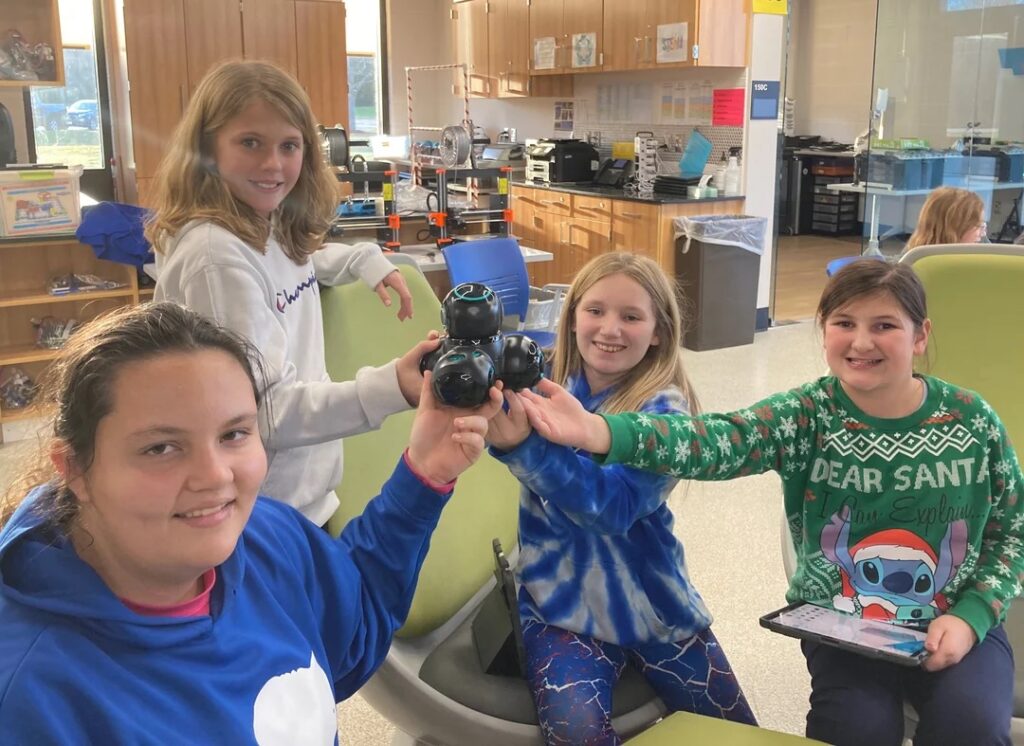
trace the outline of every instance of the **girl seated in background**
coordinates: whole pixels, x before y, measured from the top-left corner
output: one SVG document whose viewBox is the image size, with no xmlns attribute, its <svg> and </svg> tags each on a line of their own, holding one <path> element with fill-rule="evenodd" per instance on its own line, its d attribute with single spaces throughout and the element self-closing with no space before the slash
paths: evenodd
<svg viewBox="0 0 1024 746">
<path fill-rule="evenodd" d="M 628 664 L 640 671 L 671 712 L 681 710 L 752 724 L 756 721 L 711 626 L 712 617 L 688 575 L 682 545 L 673 533 L 674 517 L 666 502 L 678 480 L 622 465 L 598 465 L 586 453 L 552 443 L 532 432 L 518 395 L 508 392 L 509 412 L 496 414 L 486 435 L 492 451 L 523 484 L 520 512 L 518 573 L 527 676 L 547 744 L 621 744 L 611 724 L 612 689 Z M 578 398 L 587 411 L 679 414 L 696 410 L 697 403 L 681 358 L 681 319 L 673 284 L 653 260 L 627 252 L 599 255 L 580 270 L 566 296 L 558 327 L 551 377 Z"/>
<path fill-rule="evenodd" d="M 262 368 L 254 348 L 236 335 L 173 303 L 123 309 L 80 328 L 62 349 L 39 401 L 53 409 L 51 437 L 34 468 L 26 471 L 11 490 L 0 520 L 0 732 L 5 743 L 43 744 L 184 743 L 334 744 L 337 732 L 335 703 L 353 694 L 384 660 L 394 632 L 406 617 L 429 540 L 458 475 L 482 454 L 487 421 L 502 404 L 495 388 L 490 403 L 471 413 L 436 406 L 426 374 L 408 448 L 379 494 L 336 540 L 286 504 L 256 496 L 268 466 L 257 423 Z"/>
<path fill-rule="evenodd" d="M 946 244 L 977 243 L 986 239 L 986 231 L 987 227 L 984 216 L 984 203 L 978 195 L 966 189 L 950 187 L 940 187 L 931 192 L 925 201 L 920 213 L 917 225 L 906 245 L 905 251 L 921 246 Z"/>
</svg>

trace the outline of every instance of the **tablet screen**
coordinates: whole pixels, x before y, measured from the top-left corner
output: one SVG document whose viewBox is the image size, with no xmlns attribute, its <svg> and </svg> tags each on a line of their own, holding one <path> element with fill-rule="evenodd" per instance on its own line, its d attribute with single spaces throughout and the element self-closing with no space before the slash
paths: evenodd
<svg viewBox="0 0 1024 746">
<path fill-rule="evenodd" d="M 819 636 L 878 651 L 889 655 L 913 659 L 923 651 L 927 632 L 916 628 L 900 626 L 873 620 L 866 620 L 859 617 L 808 604 L 803 604 L 780 611 L 771 621 L 790 628 L 796 633 L 803 632 L 811 636 Z"/>
</svg>

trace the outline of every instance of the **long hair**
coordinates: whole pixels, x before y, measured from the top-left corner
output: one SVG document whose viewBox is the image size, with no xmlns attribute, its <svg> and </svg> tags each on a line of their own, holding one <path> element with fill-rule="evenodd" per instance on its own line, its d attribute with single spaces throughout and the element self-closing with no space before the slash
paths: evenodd
<svg viewBox="0 0 1024 746">
<path fill-rule="evenodd" d="M 67 484 L 51 463 L 50 455 L 56 449 L 63 451 L 79 472 L 85 473 L 94 461 L 97 425 L 111 411 L 113 404 L 113 384 L 120 369 L 127 364 L 169 353 L 212 349 L 224 351 L 241 365 L 252 385 L 257 404 L 261 401 L 261 387 L 257 382 L 265 380 L 260 354 L 245 339 L 174 303 L 164 302 L 119 309 L 99 317 L 78 328 L 61 350 L 58 357 L 46 372 L 35 405 L 49 418 L 49 424 L 35 453 L 31 454 L 0 505 L 0 525 L 5 524 L 28 492 L 37 485 L 50 484 L 49 498 L 39 508 L 47 522 L 66 533 L 77 518 L 78 504 Z"/>
<path fill-rule="evenodd" d="M 922 207 L 917 225 L 906 245 L 905 251 L 920 246 L 961 243 L 963 235 L 983 222 L 984 218 L 984 203 L 978 195 L 968 190 L 950 187 L 940 187 L 930 193 Z"/>
<path fill-rule="evenodd" d="M 307 94 L 289 74 L 269 63 L 253 61 L 231 61 L 218 66 L 203 78 L 174 134 L 154 180 L 154 213 L 145 230 L 146 237 L 158 252 L 189 220 L 202 219 L 216 223 L 261 252 L 265 250 L 272 229 L 287 256 L 298 264 L 304 264 L 310 255 L 321 246 L 336 207 L 336 185 L 321 157 L 318 134 Z M 217 133 L 256 100 L 265 102 L 301 133 L 303 150 L 302 164 L 297 183 L 268 220 L 234 197 L 216 170 L 215 149 Z"/>
<path fill-rule="evenodd" d="M 606 413 L 617 413 L 637 410 L 648 400 L 667 387 L 676 386 L 685 394 L 691 414 L 699 411 L 697 397 L 684 369 L 681 350 L 682 316 L 673 283 L 652 259 L 625 252 L 613 252 L 598 256 L 579 270 L 565 298 L 558 324 L 552 364 L 552 380 L 564 386 L 569 376 L 579 374 L 583 369 L 583 360 L 576 341 L 574 329 L 576 311 L 582 297 L 600 280 L 613 275 L 621 274 L 637 282 L 650 298 L 659 344 L 650 346 L 643 359 L 628 372 L 600 409 Z"/>
</svg>

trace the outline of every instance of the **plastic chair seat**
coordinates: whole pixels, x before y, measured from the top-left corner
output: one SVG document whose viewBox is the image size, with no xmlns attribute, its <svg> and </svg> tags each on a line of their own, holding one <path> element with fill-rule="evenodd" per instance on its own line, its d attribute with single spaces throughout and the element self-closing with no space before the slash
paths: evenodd
<svg viewBox="0 0 1024 746">
<path fill-rule="evenodd" d="M 482 672 L 472 638 L 471 626 L 474 615 L 470 615 L 447 639 L 439 644 L 425 660 L 419 675 L 424 682 L 451 699 L 476 711 L 501 719 L 529 725 L 538 725 L 535 706 L 526 680 L 516 677 L 487 675 Z M 613 718 L 636 710 L 655 699 L 657 695 L 639 672 L 629 665 L 613 691 Z"/>
<path fill-rule="evenodd" d="M 717 746 L 796 746 L 823 743 L 800 736 L 781 733 L 757 727 L 684 712 L 676 712 L 629 741 L 630 746 L 675 746 L 679 744 L 713 744 Z"/>
</svg>

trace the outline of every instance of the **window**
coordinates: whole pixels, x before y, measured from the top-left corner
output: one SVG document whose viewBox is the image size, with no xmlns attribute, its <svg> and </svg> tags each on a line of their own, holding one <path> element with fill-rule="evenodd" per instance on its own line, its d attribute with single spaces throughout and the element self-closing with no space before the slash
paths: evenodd
<svg viewBox="0 0 1024 746">
<path fill-rule="evenodd" d="M 87 169 L 105 169 L 105 161 L 99 104 L 100 100 L 94 32 L 94 13 L 93 0 L 59 0 L 59 6 L 65 73 L 65 87 L 34 86 L 29 88 L 29 98 L 37 162 L 82 166 Z"/>
<path fill-rule="evenodd" d="M 381 135 L 384 118 L 383 103 L 381 36 L 381 23 L 383 16 L 383 3 L 379 0 L 346 0 L 346 39 L 349 97 L 349 132 L 355 135 Z"/>
</svg>

